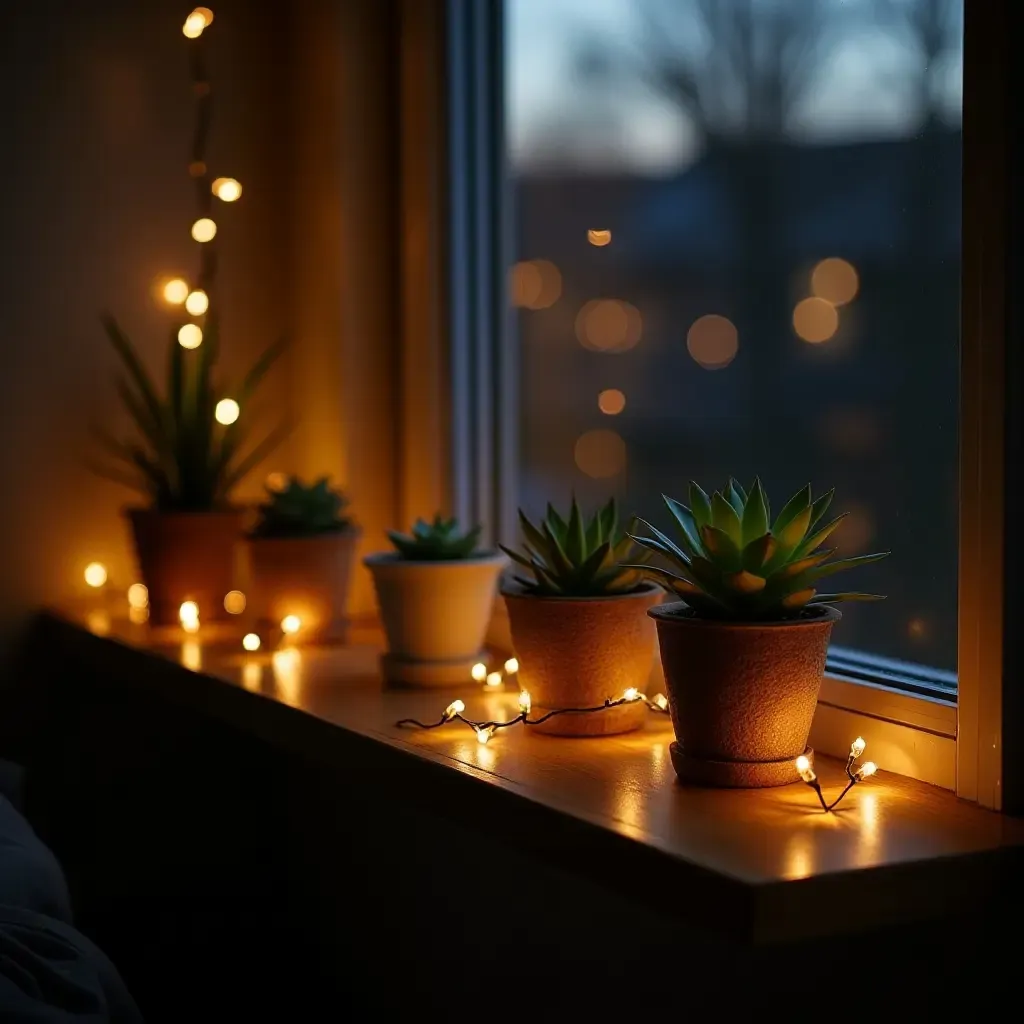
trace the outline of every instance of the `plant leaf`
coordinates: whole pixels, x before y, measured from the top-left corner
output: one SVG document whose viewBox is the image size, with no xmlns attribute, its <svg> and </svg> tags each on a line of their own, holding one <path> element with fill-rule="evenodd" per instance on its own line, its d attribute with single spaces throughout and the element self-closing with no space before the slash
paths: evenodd
<svg viewBox="0 0 1024 1024">
<path fill-rule="evenodd" d="M 779 513 L 772 527 L 772 532 L 777 536 L 798 514 L 811 506 L 811 488 L 809 484 L 797 491 Z"/>
<path fill-rule="evenodd" d="M 816 550 L 831 534 L 850 513 L 842 513 L 828 524 L 806 539 L 802 542 L 795 553 L 799 557 L 810 553 Z"/>
<path fill-rule="evenodd" d="M 844 602 L 868 602 L 885 600 L 885 596 L 858 592 L 844 592 L 832 594 L 820 594 L 815 597 L 813 604 L 828 604 Z"/>
<path fill-rule="evenodd" d="M 835 489 L 832 488 L 813 502 L 811 520 L 808 529 L 813 530 L 824 515 L 828 509 L 835 494 Z"/>
<path fill-rule="evenodd" d="M 743 543 L 748 546 L 754 541 L 759 539 L 768 534 L 769 528 L 768 513 L 763 490 L 759 479 L 755 479 L 754 484 L 747 500 L 742 518 L 742 531 Z"/>
<path fill-rule="evenodd" d="M 727 534 L 737 549 L 743 545 L 741 522 L 736 510 L 721 493 L 716 491 L 712 497 L 712 523 L 713 527 Z"/>
<path fill-rule="evenodd" d="M 702 528 L 701 534 L 706 550 L 725 570 L 735 570 L 740 568 L 740 552 L 732 538 L 722 530 L 714 526 L 706 526 Z M 699 559 L 692 559 L 691 565 L 695 564 Z"/>
<path fill-rule="evenodd" d="M 638 523 L 650 530 L 654 540 L 661 544 L 666 555 L 688 565 L 690 555 L 675 544 L 668 536 L 646 521 L 638 519 Z M 639 537 L 629 534 L 628 536 L 638 543 L 642 543 Z"/>
<path fill-rule="evenodd" d="M 748 543 L 742 553 L 742 564 L 745 569 L 756 572 L 769 561 L 777 549 L 778 543 L 769 531 Z"/>
<path fill-rule="evenodd" d="M 819 580 L 835 573 L 879 561 L 891 553 L 886 551 L 846 558 L 825 564 L 809 570 L 806 575 L 809 581 Z"/>
<path fill-rule="evenodd" d="M 684 541 L 688 545 L 690 554 L 700 554 L 703 550 L 696 521 L 690 509 L 673 499 L 663 494 L 663 499 L 680 530 Z"/>
<path fill-rule="evenodd" d="M 698 532 L 706 525 L 710 525 L 712 521 L 711 504 L 708 495 L 696 482 L 691 481 L 689 488 L 689 499 L 692 517 L 696 525 Z"/>
</svg>

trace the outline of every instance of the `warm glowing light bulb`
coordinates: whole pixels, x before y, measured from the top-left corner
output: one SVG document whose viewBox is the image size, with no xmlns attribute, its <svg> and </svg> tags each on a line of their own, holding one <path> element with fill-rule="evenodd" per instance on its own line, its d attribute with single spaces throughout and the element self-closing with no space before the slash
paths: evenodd
<svg viewBox="0 0 1024 1024">
<path fill-rule="evenodd" d="M 211 186 L 213 194 L 218 198 L 225 202 L 233 202 L 240 198 L 242 191 L 242 186 L 237 180 L 227 177 L 223 177 L 215 180 Z"/>
<path fill-rule="evenodd" d="M 248 633 L 243 638 L 242 642 L 243 648 L 247 651 L 253 652 L 259 649 L 261 642 L 260 637 L 254 633 Z"/>
<path fill-rule="evenodd" d="M 487 744 L 493 734 L 494 730 L 494 726 L 487 726 L 485 727 L 476 727 L 476 734 L 478 743 L 482 744 Z"/>
<path fill-rule="evenodd" d="M 146 586 L 140 583 L 135 583 L 128 588 L 127 595 L 128 601 L 131 608 L 146 608 L 148 605 L 148 590 Z"/>
<path fill-rule="evenodd" d="M 182 628 L 185 632 L 190 634 L 198 632 L 200 627 L 200 623 L 198 618 L 194 619 L 182 620 Z"/>
<path fill-rule="evenodd" d="M 478 662 L 472 666 L 471 675 L 474 680 L 480 682 L 484 681 L 487 677 L 488 673 L 487 666 L 483 663 Z"/>
<path fill-rule="evenodd" d="M 519 664 L 516 658 L 513 657 L 506 660 L 504 667 L 507 674 L 512 674 L 519 673 Z"/>
<path fill-rule="evenodd" d="M 627 701 L 635 701 L 638 697 L 638 690 L 634 687 L 630 687 L 624 691 L 623 698 Z"/>
<path fill-rule="evenodd" d="M 866 743 L 864 739 L 858 736 L 851 745 L 850 752 L 851 757 L 856 758 L 860 757 L 866 748 Z"/>
<path fill-rule="evenodd" d="M 298 632 L 301 627 L 301 619 L 296 615 L 292 614 L 284 617 L 281 622 L 281 628 L 284 633 L 289 634 L 294 634 Z"/>
<path fill-rule="evenodd" d="M 240 408 L 238 404 L 235 400 L 229 398 L 220 400 L 215 407 L 215 418 L 221 425 L 231 425 L 239 418 L 240 412 Z"/>
<path fill-rule="evenodd" d="M 246 604 L 246 597 L 241 591 L 233 590 L 226 594 L 223 602 L 225 610 L 230 614 L 235 615 L 241 614 L 245 610 Z"/>
<path fill-rule="evenodd" d="M 189 293 L 189 286 L 183 279 L 173 279 L 168 281 L 164 284 L 162 293 L 165 301 L 174 305 L 179 305 L 185 301 Z"/>
<path fill-rule="evenodd" d="M 188 313 L 192 315 L 197 316 L 204 314 L 207 310 L 209 305 L 209 301 L 207 293 L 200 289 L 198 289 L 189 293 L 185 300 L 185 307 Z"/>
<path fill-rule="evenodd" d="M 457 699 L 449 704 L 445 711 L 444 716 L 446 720 L 451 718 L 458 714 L 461 714 L 465 709 L 464 703 L 461 699 Z"/>
<path fill-rule="evenodd" d="M 809 783 L 815 781 L 816 776 L 812 768 L 809 758 L 805 755 L 800 755 L 795 762 L 796 769 L 802 780 Z"/>
<path fill-rule="evenodd" d="M 149 618 L 149 611 L 148 607 L 129 607 L 129 620 L 132 624 L 139 625 L 146 623 Z"/>
<path fill-rule="evenodd" d="M 659 709 L 664 710 L 668 707 L 668 699 L 664 694 L 658 693 L 652 699 L 652 701 Z"/>
<path fill-rule="evenodd" d="M 878 769 L 876 763 L 869 761 L 863 764 L 857 773 L 860 778 L 866 778 L 875 774 Z"/>
<path fill-rule="evenodd" d="M 108 574 L 106 568 L 102 563 L 94 562 L 87 565 L 84 571 L 84 578 L 87 585 L 93 588 L 100 588 L 106 583 Z"/>
<path fill-rule="evenodd" d="M 525 689 L 520 692 L 518 705 L 521 713 L 526 714 L 530 712 L 532 705 L 532 699 L 530 693 Z"/>
<path fill-rule="evenodd" d="M 199 616 L 199 609 L 197 603 L 190 600 L 182 603 L 179 609 L 179 620 L 183 623 L 187 621 L 197 621 Z"/>
<path fill-rule="evenodd" d="M 217 227 L 215 222 L 209 218 L 201 218 L 193 224 L 191 232 L 193 239 L 198 242 L 203 243 L 211 241 L 215 236 L 217 232 Z"/>
<path fill-rule="evenodd" d="M 502 676 L 500 672 L 495 671 L 490 673 L 486 676 L 486 685 L 490 687 L 499 687 L 502 683 Z"/>
<path fill-rule="evenodd" d="M 179 329 L 177 337 L 179 343 L 182 347 L 190 350 L 198 347 L 202 343 L 203 337 L 202 330 L 198 325 L 189 323 L 184 325 Z"/>
<path fill-rule="evenodd" d="M 182 29 L 183 33 L 187 38 L 192 39 L 198 38 L 202 33 L 206 26 L 206 18 L 197 10 L 191 13 L 187 18 Z"/>
</svg>

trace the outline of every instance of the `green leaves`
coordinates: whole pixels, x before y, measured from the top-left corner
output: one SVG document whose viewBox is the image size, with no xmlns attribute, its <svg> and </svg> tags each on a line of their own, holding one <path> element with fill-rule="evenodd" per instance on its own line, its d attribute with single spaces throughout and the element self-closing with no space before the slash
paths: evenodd
<svg viewBox="0 0 1024 1024">
<path fill-rule="evenodd" d="M 268 499 L 258 508 L 259 518 L 253 534 L 259 537 L 303 537 L 344 530 L 351 525 L 350 519 L 341 513 L 348 502 L 344 495 L 330 488 L 328 477 L 323 477 L 308 486 L 297 477 L 290 477 L 284 488 L 275 491 L 267 488 Z"/>
<path fill-rule="evenodd" d="M 631 536 L 621 531 L 616 503 L 612 499 L 588 520 L 573 497 L 568 516 L 564 517 L 549 504 L 545 518 L 536 526 L 520 509 L 519 518 L 525 544 L 522 551 L 501 547 L 516 563 L 529 571 L 533 578 L 517 576 L 517 581 L 529 591 L 540 595 L 586 597 L 622 593 L 636 589 L 643 581 L 644 566 L 623 564 L 636 555 Z M 664 534 L 654 530 L 654 538 L 644 538 L 643 546 L 655 552 L 672 552 L 685 562 L 686 555 Z"/>
<path fill-rule="evenodd" d="M 667 496 L 664 500 L 675 529 L 672 537 L 639 519 L 650 535 L 634 537 L 636 543 L 648 550 L 655 561 L 637 570 L 674 592 L 702 616 L 747 621 L 773 621 L 799 615 L 809 606 L 854 601 L 880 600 L 879 596 L 852 591 L 818 595 L 816 582 L 833 574 L 868 565 L 887 556 L 888 551 L 834 560 L 835 550 L 821 547 L 841 523 L 843 515 L 821 526 L 834 496 L 833 490 L 814 499 L 809 485 L 794 493 L 771 523 L 769 499 L 759 479 L 755 479 L 748 493 L 732 478 L 725 487 L 709 496 L 694 482 L 689 487 L 690 508 Z"/>
<path fill-rule="evenodd" d="M 241 386 L 231 393 L 220 390 L 213 382 L 219 343 L 219 325 L 213 310 L 206 316 L 203 343 L 197 350 L 186 350 L 177 343 L 177 327 L 170 332 L 166 357 L 166 380 L 163 397 L 144 367 L 135 347 L 111 314 L 102 314 L 101 323 L 125 373 L 117 378 L 116 390 L 132 424 L 135 440 L 102 444 L 120 467 L 92 464 L 95 472 L 132 484 L 162 510 L 206 511 L 229 501 L 232 488 L 282 441 L 290 429 L 283 423 L 243 454 L 249 424 L 248 405 L 267 372 L 283 351 L 283 341 L 267 349 L 244 377 Z M 215 422 L 214 413 L 218 400 L 229 395 L 239 402 L 242 414 L 235 423 L 225 428 Z"/>
<path fill-rule="evenodd" d="M 400 555 L 406 559 L 418 561 L 452 561 L 472 558 L 478 554 L 477 548 L 482 531 L 482 525 L 476 525 L 466 532 L 462 531 L 456 518 L 444 518 L 438 512 L 431 523 L 417 519 L 409 535 L 395 531 L 388 531 L 388 537 Z M 529 567 L 530 561 L 516 555 L 516 560 Z"/>
</svg>

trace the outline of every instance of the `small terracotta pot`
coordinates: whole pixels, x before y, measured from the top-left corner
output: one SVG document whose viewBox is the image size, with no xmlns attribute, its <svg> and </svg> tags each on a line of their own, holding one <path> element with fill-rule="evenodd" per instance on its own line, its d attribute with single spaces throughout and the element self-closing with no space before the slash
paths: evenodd
<svg viewBox="0 0 1024 1024">
<path fill-rule="evenodd" d="M 508 561 L 503 554 L 486 554 L 467 559 L 436 561 L 406 560 L 394 553 L 378 553 L 363 559 L 371 572 L 389 648 L 382 660 L 382 671 L 387 681 L 422 686 L 443 686 L 470 681 L 472 665 L 481 660 L 487 626 L 491 616 L 497 580 Z"/>
<path fill-rule="evenodd" d="M 656 621 L 673 725 L 678 742 L 671 745 L 672 761 L 681 780 L 700 784 L 736 787 L 764 787 L 794 782 L 794 759 L 805 752 L 821 684 L 832 626 L 842 617 L 839 611 L 825 606 L 809 609 L 801 618 L 772 622 L 723 622 L 695 617 L 682 602 L 651 609 L 649 615 Z"/>
<path fill-rule="evenodd" d="M 149 592 L 149 621 L 156 626 L 178 624 L 180 605 L 189 600 L 197 602 L 201 621 L 223 620 L 228 617 L 223 604 L 225 595 L 234 588 L 236 547 L 242 533 L 244 509 L 233 508 L 207 512 L 164 512 L 153 509 L 130 509 L 126 512 L 131 525 L 140 575 Z"/>
<path fill-rule="evenodd" d="M 508 609 L 513 645 L 519 664 L 519 682 L 532 696 L 531 718 L 537 718 L 553 709 L 595 707 L 619 698 L 631 687 L 643 693 L 649 680 L 654 654 L 654 629 L 646 613 L 661 600 L 662 591 L 652 584 L 630 594 L 588 598 L 534 596 L 511 583 L 502 588 Z M 592 713 L 559 715 L 531 729 L 558 736 L 597 736 L 631 731 L 643 727 L 648 712 L 642 701 Z"/>
<path fill-rule="evenodd" d="M 305 537 L 278 538 L 270 537 L 250 537 L 248 543 L 250 578 L 247 606 L 254 618 L 257 628 L 264 630 L 277 626 L 286 616 L 295 615 L 302 621 L 298 638 L 305 642 L 336 643 L 344 641 L 347 625 L 345 613 L 360 531 L 353 528 Z"/>
</svg>

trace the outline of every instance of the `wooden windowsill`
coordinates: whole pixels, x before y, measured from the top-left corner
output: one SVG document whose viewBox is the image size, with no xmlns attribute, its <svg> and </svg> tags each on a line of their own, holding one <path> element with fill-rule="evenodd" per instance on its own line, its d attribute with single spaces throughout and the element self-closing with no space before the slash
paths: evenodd
<svg viewBox="0 0 1024 1024">
<path fill-rule="evenodd" d="M 651 715 L 643 732 L 617 737 L 570 740 L 538 736 L 514 727 L 482 746 L 466 727 L 453 726 L 430 732 L 396 728 L 399 718 L 437 719 L 449 701 L 461 696 L 471 717 L 502 718 L 515 715 L 516 693 L 484 693 L 472 681 L 448 692 L 383 689 L 377 674 L 378 639 L 372 630 L 357 631 L 344 649 L 305 648 L 248 654 L 240 649 L 240 630 L 203 629 L 195 636 L 109 621 L 102 637 L 84 628 L 85 616 L 45 614 L 38 619 L 33 648 L 56 660 L 64 673 L 80 666 L 116 685 L 149 687 L 163 699 L 182 702 L 341 771 L 344 778 L 380 789 L 382 798 L 414 801 L 509 845 L 605 884 L 698 926 L 756 943 L 803 939 L 950 915 L 982 906 L 1024 862 L 1024 824 L 959 800 L 948 792 L 884 772 L 854 789 L 835 814 L 823 814 L 811 789 L 801 784 L 763 791 L 714 791 L 678 786 L 667 751 L 673 735 L 667 718 Z M 837 792 L 844 779 L 841 763 L 819 758 L 817 766 L 826 792 Z"/>
</svg>

